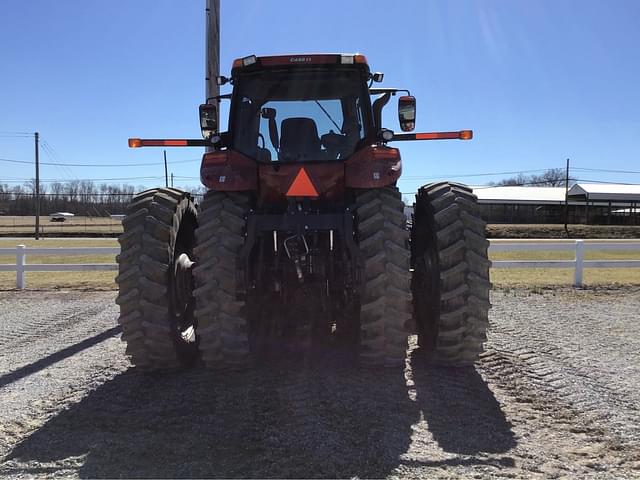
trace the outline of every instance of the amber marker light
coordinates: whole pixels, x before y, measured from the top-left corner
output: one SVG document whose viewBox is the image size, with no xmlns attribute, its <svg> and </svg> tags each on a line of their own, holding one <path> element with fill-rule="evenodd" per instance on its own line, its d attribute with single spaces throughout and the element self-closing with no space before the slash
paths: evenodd
<svg viewBox="0 0 640 480">
<path fill-rule="evenodd" d="M 471 140 L 473 137 L 473 131 L 471 130 L 463 130 L 459 132 L 459 138 L 462 140 Z"/>
<path fill-rule="evenodd" d="M 138 148 L 142 146 L 142 140 L 139 138 L 129 138 L 128 141 L 128 146 L 131 148 Z"/>
</svg>

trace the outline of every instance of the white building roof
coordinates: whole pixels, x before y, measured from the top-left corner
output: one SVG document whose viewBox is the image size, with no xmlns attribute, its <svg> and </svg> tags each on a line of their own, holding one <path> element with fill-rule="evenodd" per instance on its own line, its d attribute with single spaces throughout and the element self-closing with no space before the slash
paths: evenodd
<svg viewBox="0 0 640 480">
<path fill-rule="evenodd" d="M 640 185 L 608 184 L 603 183 L 599 184 L 579 183 L 572 186 L 569 191 L 569 197 L 585 196 L 588 200 L 609 201 L 613 201 L 636 202 L 640 201 Z"/>
<path fill-rule="evenodd" d="M 480 204 L 563 204 L 565 200 L 565 187 L 536 187 L 514 186 L 478 186 L 472 188 Z M 577 183 L 570 188 L 568 194 L 570 204 L 583 204 L 587 199 L 591 202 L 598 202 L 602 205 L 610 201 L 619 204 L 627 204 L 633 202 L 640 202 L 640 185 L 608 184 L 599 184 Z"/>
<path fill-rule="evenodd" d="M 480 186 L 478 187 L 472 187 L 474 193 L 478 198 L 479 203 L 507 203 L 530 204 L 560 204 L 565 202 L 565 187 L 534 187 L 512 186 L 496 186 L 494 187 Z"/>
</svg>

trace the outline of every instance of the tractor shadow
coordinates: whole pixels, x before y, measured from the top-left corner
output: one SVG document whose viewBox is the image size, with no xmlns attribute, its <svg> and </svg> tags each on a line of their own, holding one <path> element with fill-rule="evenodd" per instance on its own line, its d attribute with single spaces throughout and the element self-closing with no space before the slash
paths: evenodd
<svg viewBox="0 0 640 480">
<path fill-rule="evenodd" d="M 474 367 L 457 368 L 429 365 L 420 349 L 417 348 L 410 352 L 409 359 L 417 402 L 433 438 L 444 452 L 473 456 L 480 453 L 491 454 L 503 454 L 514 448 L 517 444 L 511 423 L 507 419 L 492 391 Z M 499 463 L 504 466 L 510 465 L 513 461 L 510 457 L 503 457 Z M 448 465 L 456 460 L 447 460 Z M 469 463 L 467 459 L 460 465 Z"/>
<path fill-rule="evenodd" d="M 512 433 L 495 399 L 475 370 L 467 372 L 446 372 L 411 359 L 414 386 L 408 385 L 403 371 L 369 371 L 356 368 L 348 357 L 333 352 L 307 363 L 280 360 L 245 371 L 222 374 L 198 368 L 170 374 L 147 374 L 132 368 L 91 392 L 81 401 L 58 414 L 14 448 L 2 461 L 4 474 L 32 475 L 74 472 L 81 477 L 178 478 L 211 477 L 240 478 L 301 478 L 386 477 L 400 466 L 435 466 L 428 458 L 416 457 L 404 461 L 399 458 L 409 451 L 414 429 L 424 415 L 428 429 L 440 448 L 446 452 L 468 455 L 484 452 L 505 452 L 515 445 Z M 485 460 L 465 457 L 459 459 L 459 464 L 481 463 Z M 410 398 L 410 389 L 416 389 L 417 399 Z M 455 465 L 454 458 L 446 461 Z"/>
</svg>

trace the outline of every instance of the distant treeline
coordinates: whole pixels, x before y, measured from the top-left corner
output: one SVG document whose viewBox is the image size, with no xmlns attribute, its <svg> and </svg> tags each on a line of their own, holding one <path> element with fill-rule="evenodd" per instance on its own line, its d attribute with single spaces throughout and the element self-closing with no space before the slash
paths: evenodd
<svg viewBox="0 0 640 480">
<path fill-rule="evenodd" d="M 112 214 L 123 214 L 128 204 L 135 193 L 145 190 L 145 186 L 122 185 L 102 183 L 98 185 L 91 181 L 83 180 L 74 180 L 66 182 L 57 182 L 46 185 L 40 184 L 40 211 L 41 215 L 64 211 L 69 212 L 82 216 L 108 216 Z M 31 181 L 22 185 L 12 186 L 0 183 L 0 215 L 35 215 L 35 182 Z M 187 189 L 195 195 L 200 195 L 205 192 L 203 187 Z"/>
<path fill-rule="evenodd" d="M 502 186 L 528 186 L 551 187 L 562 187 L 566 185 L 566 170 L 559 168 L 553 168 L 555 169 L 550 169 L 539 175 L 527 175 L 520 173 L 514 177 L 503 179 L 497 182 L 489 182 L 489 185 Z M 569 186 L 575 183 L 575 179 L 572 177 L 569 178 Z"/>
</svg>

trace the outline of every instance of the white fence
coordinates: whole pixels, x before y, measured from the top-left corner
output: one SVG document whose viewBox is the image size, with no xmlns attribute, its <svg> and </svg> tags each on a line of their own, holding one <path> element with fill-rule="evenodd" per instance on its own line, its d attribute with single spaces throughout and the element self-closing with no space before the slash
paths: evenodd
<svg viewBox="0 0 640 480">
<path fill-rule="evenodd" d="M 492 268 L 574 268 L 574 286 L 583 286 L 583 268 L 640 268 L 640 260 L 584 260 L 584 250 L 616 250 L 621 251 L 640 250 L 640 241 L 595 241 L 573 240 L 568 241 L 556 240 L 491 240 L 489 249 L 489 253 L 511 251 L 575 251 L 575 256 L 573 260 L 548 260 L 542 261 L 536 260 L 492 261 Z"/>
<path fill-rule="evenodd" d="M 61 248 L 28 248 L 23 245 L 19 245 L 15 248 L 0 248 L 0 255 L 16 255 L 16 264 L 0 264 L 0 271 L 16 271 L 16 289 L 25 289 L 25 272 L 33 271 L 44 272 L 71 271 L 102 271 L 117 270 L 118 267 L 116 263 L 106 263 L 84 264 L 73 263 L 57 264 L 30 264 L 26 263 L 27 251 L 29 255 L 53 255 L 57 256 L 62 255 L 66 256 L 91 255 L 116 255 L 120 252 L 120 248 L 116 247 L 83 247 Z"/>
<path fill-rule="evenodd" d="M 621 250 L 625 251 L 640 250 L 640 241 L 595 241 L 573 240 L 568 241 L 556 240 L 491 240 L 489 249 L 489 253 L 511 251 L 575 251 L 575 258 L 571 260 L 526 260 L 492 261 L 492 268 L 574 268 L 574 286 L 583 286 L 583 268 L 640 268 L 640 260 L 584 260 L 584 250 Z M 104 271 L 117 270 L 117 263 L 80 264 L 76 263 L 54 264 L 28 264 L 26 260 L 27 255 L 46 255 L 117 255 L 121 250 L 117 247 L 84 247 L 62 248 L 28 248 L 23 245 L 19 245 L 15 248 L 0 248 L 0 255 L 15 255 L 17 264 L 0 264 L 0 271 L 16 271 L 16 289 L 25 289 L 25 273 L 36 271 L 41 272 L 64 271 Z"/>
</svg>

